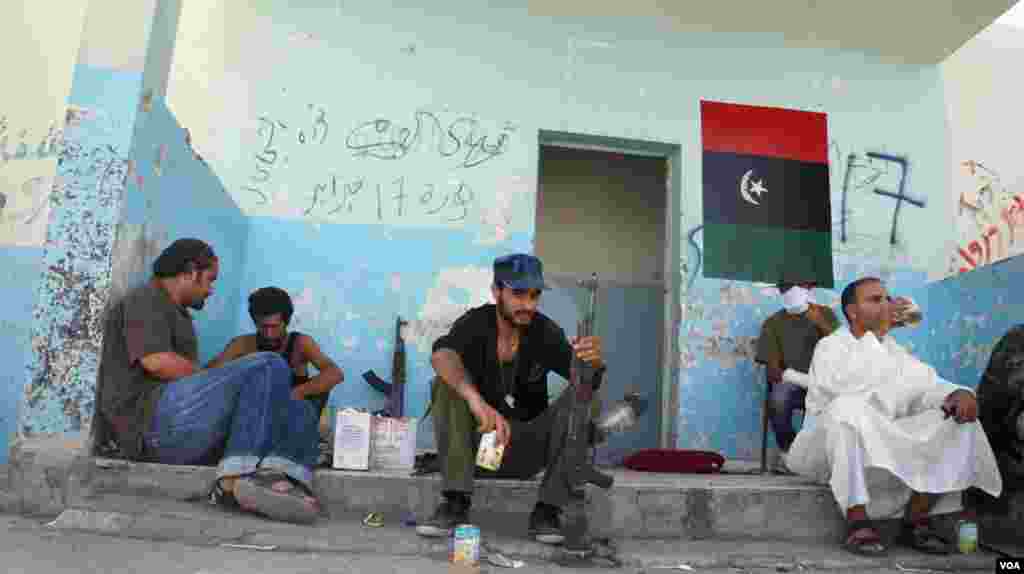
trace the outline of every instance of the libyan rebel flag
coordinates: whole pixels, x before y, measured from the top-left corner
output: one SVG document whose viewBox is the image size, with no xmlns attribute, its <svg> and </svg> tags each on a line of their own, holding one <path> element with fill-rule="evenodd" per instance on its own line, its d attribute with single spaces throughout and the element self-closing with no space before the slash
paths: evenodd
<svg viewBox="0 0 1024 574">
<path fill-rule="evenodd" d="M 825 114 L 784 109 L 701 101 L 701 118 L 703 157 L 703 269 L 706 277 L 765 282 L 816 282 L 819 287 L 833 288 L 827 122 Z"/>
</svg>

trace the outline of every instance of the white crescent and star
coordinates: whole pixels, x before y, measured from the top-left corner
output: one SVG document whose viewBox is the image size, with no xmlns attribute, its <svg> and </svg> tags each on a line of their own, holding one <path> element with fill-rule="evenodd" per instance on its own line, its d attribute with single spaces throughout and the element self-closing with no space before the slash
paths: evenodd
<svg viewBox="0 0 1024 574">
<path fill-rule="evenodd" d="M 761 204 L 751 196 L 756 193 L 759 200 L 762 195 L 768 191 L 764 186 L 763 180 L 758 180 L 750 181 L 755 171 L 751 169 L 746 172 L 741 178 L 739 192 L 744 201 L 756 206 Z"/>
</svg>

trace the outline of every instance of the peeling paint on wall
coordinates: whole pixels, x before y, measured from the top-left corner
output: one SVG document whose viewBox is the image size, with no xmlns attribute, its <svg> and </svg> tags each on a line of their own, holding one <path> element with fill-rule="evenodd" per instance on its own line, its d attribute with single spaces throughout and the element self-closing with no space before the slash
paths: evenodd
<svg viewBox="0 0 1024 574">
<path fill-rule="evenodd" d="M 434 341 L 449 330 L 452 323 L 461 315 L 469 309 L 492 301 L 491 286 L 493 279 L 493 272 L 490 268 L 467 266 L 466 267 L 441 269 L 437 275 L 434 285 L 428 289 L 425 302 L 418 312 L 402 330 L 403 338 L 423 353 L 429 353 Z"/>
<path fill-rule="evenodd" d="M 94 93 L 113 108 L 101 112 L 98 106 L 71 105 L 52 194 L 38 298 L 33 311 L 31 351 L 24 401 L 19 417 L 19 432 L 25 434 L 73 432 L 87 430 L 93 414 L 96 378 L 103 337 L 102 320 L 111 286 L 111 265 L 122 198 L 129 167 L 127 151 L 131 136 L 131 126 L 141 73 L 101 70 L 79 66 L 71 101 L 92 101 Z"/>
</svg>

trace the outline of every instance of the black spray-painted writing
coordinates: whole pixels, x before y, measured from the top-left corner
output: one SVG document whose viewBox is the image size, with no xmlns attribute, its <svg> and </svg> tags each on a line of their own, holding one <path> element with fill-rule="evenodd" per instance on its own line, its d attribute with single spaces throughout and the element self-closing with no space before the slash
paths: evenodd
<svg viewBox="0 0 1024 574">
<path fill-rule="evenodd" d="M 321 108 L 315 108 L 311 103 L 307 106 L 313 114 L 313 125 L 307 137 L 305 130 L 299 128 L 297 131 L 297 140 L 299 144 L 315 143 L 322 144 L 326 143 L 329 127 L 326 117 L 326 111 Z"/>
<path fill-rule="evenodd" d="M 461 182 L 440 186 L 429 183 L 415 186 L 415 191 L 410 190 L 405 176 L 386 182 L 369 182 L 364 178 L 360 177 L 345 181 L 332 174 L 326 183 L 318 183 L 314 185 L 309 206 L 303 211 L 304 215 L 327 217 L 352 213 L 358 201 L 365 205 L 368 201 L 375 207 L 378 221 L 408 216 L 412 208 L 425 215 L 438 217 L 447 222 L 458 222 L 466 219 L 476 198 L 470 187 Z"/>
<path fill-rule="evenodd" d="M 38 144 L 33 141 L 27 141 L 28 135 L 28 129 L 22 129 L 17 135 L 17 144 L 10 143 L 9 123 L 6 116 L 0 116 L 0 166 L 10 161 L 34 159 L 44 159 L 59 155 L 64 143 L 63 132 L 51 124 L 46 135 L 42 137 Z"/>
<path fill-rule="evenodd" d="M 262 149 L 254 155 L 256 162 L 255 172 L 249 178 L 250 182 L 243 189 L 259 196 L 259 204 L 268 204 L 269 199 L 265 191 L 265 187 L 271 179 L 273 171 L 288 161 L 280 147 L 283 136 L 278 135 L 289 130 L 289 126 L 280 120 L 276 120 L 261 115 L 258 119 L 260 125 L 256 132 L 260 136 L 262 143 Z M 329 131 L 329 126 L 326 116 L 326 111 L 310 104 L 309 108 L 312 114 L 312 127 L 308 130 L 301 128 L 296 129 L 296 141 L 301 145 L 326 143 Z"/>
<path fill-rule="evenodd" d="M 702 264 L 702 250 L 695 238 L 696 234 L 703 230 L 704 225 L 700 225 L 691 229 L 687 234 L 688 243 L 693 248 L 695 256 L 692 265 L 689 265 L 689 261 L 683 263 L 683 273 L 688 275 L 687 284 L 687 292 L 691 289 L 696 279 L 700 272 Z"/>
<path fill-rule="evenodd" d="M 414 115 L 414 127 L 403 126 L 389 119 L 377 119 L 360 124 L 350 132 L 346 140 L 346 146 L 358 157 L 367 157 L 385 160 L 400 160 L 425 144 L 432 145 L 434 151 L 444 158 L 458 157 L 460 167 L 469 168 L 478 166 L 506 152 L 514 126 L 506 125 L 496 137 L 486 133 L 478 120 L 463 116 L 445 124 L 432 112 L 418 110 Z"/>
<path fill-rule="evenodd" d="M 253 155 L 257 162 L 255 172 L 250 177 L 250 184 L 243 189 L 257 194 L 260 198 L 260 203 L 264 204 L 268 202 L 268 198 L 263 189 L 264 185 L 271 179 L 271 169 L 276 166 L 280 155 L 274 140 L 278 129 L 285 129 L 286 125 L 279 121 L 275 121 L 265 117 L 259 117 L 260 125 L 257 131 L 263 142 L 262 150 Z"/>
<path fill-rule="evenodd" d="M 849 215 L 847 204 L 850 191 L 871 187 L 874 194 L 895 199 L 896 203 L 893 211 L 890 235 L 890 245 L 898 244 L 898 235 L 899 215 L 904 201 L 919 208 L 925 207 L 927 201 L 923 198 L 916 198 L 907 194 L 906 186 L 909 170 L 909 163 L 906 157 L 877 152 L 866 152 L 862 157 L 852 153 L 847 156 L 842 186 L 840 223 L 841 227 L 840 240 L 844 243 L 848 241 L 847 226 Z M 875 185 L 881 178 L 889 173 L 893 165 L 899 168 L 899 179 L 896 191 L 884 189 Z"/>
</svg>

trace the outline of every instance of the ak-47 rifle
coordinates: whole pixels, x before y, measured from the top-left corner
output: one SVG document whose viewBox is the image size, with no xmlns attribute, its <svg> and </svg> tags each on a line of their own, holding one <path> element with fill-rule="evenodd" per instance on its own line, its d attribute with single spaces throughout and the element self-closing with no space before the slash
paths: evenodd
<svg viewBox="0 0 1024 574">
<path fill-rule="evenodd" d="M 390 406 L 391 416 L 395 418 L 401 418 L 404 414 L 404 393 L 406 381 L 406 353 L 404 341 L 401 331 L 402 326 L 406 324 L 399 315 L 396 321 L 395 334 L 395 349 L 393 354 L 392 377 L 392 392 L 390 398 Z"/>
<path fill-rule="evenodd" d="M 565 392 L 573 392 L 562 456 L 559 471 L 566 483 L 568 498 L 564 547 L 566 552 L 578 559 L 587 558 L 593 549 L 589 534 L 589 527 L 586 513 L 584 486 L 589 483 L 604 489 L 610 489 L 614 482 L 614 478 L 597 470 L 594 465 L 593 448 L 594 426 L 591 421 L 596 387 L 600 387 L 602 374 L 573 354 L 570 376 L 570 386 Z M 577 338 L 592 336 L 595 331 L 598 281 L 596 273 L 588 280 L 581 280 L 578 285 L 589 291 L 588 304 L 583 316 L 578 323 Z"/>
<path fill-rule="evenodd" d="M 600 386 L 602 374 L 574 355 L 570 375 L 570 389 L 575 395 L 569 423 L 566 450 L 569 475 L 569 486 L 571 490 L 578 490 L 588 482 L 606 490 L 613 485 L 614 480 L 612 476 L 597 471 L 593 463 L 592 448 L 592 414 L 595 386 Z M 586 311 L 578 323 L 577 338 L 591 337 L 594 333 L 596 320 L 598 279 L 595 272 L 590 279 L 579 281 L 579 286 L 590 292 Z"/>
<path fill-rule="evenodd" d="M 406 381 L 406 354 L 404 342 L 400 329 L 408 323 L 399 316 L 396 321 L 395 334 L 395 346 L 393 354 L 392 373 L 392 382 L 383 381 L 372 369 L 363 374 L 363 378 L 370 386 L 388 396 L 388 405 L 384 410 L 384 415 L 400 419 L 404 413 L 404 389 Z"/>
</svg>

